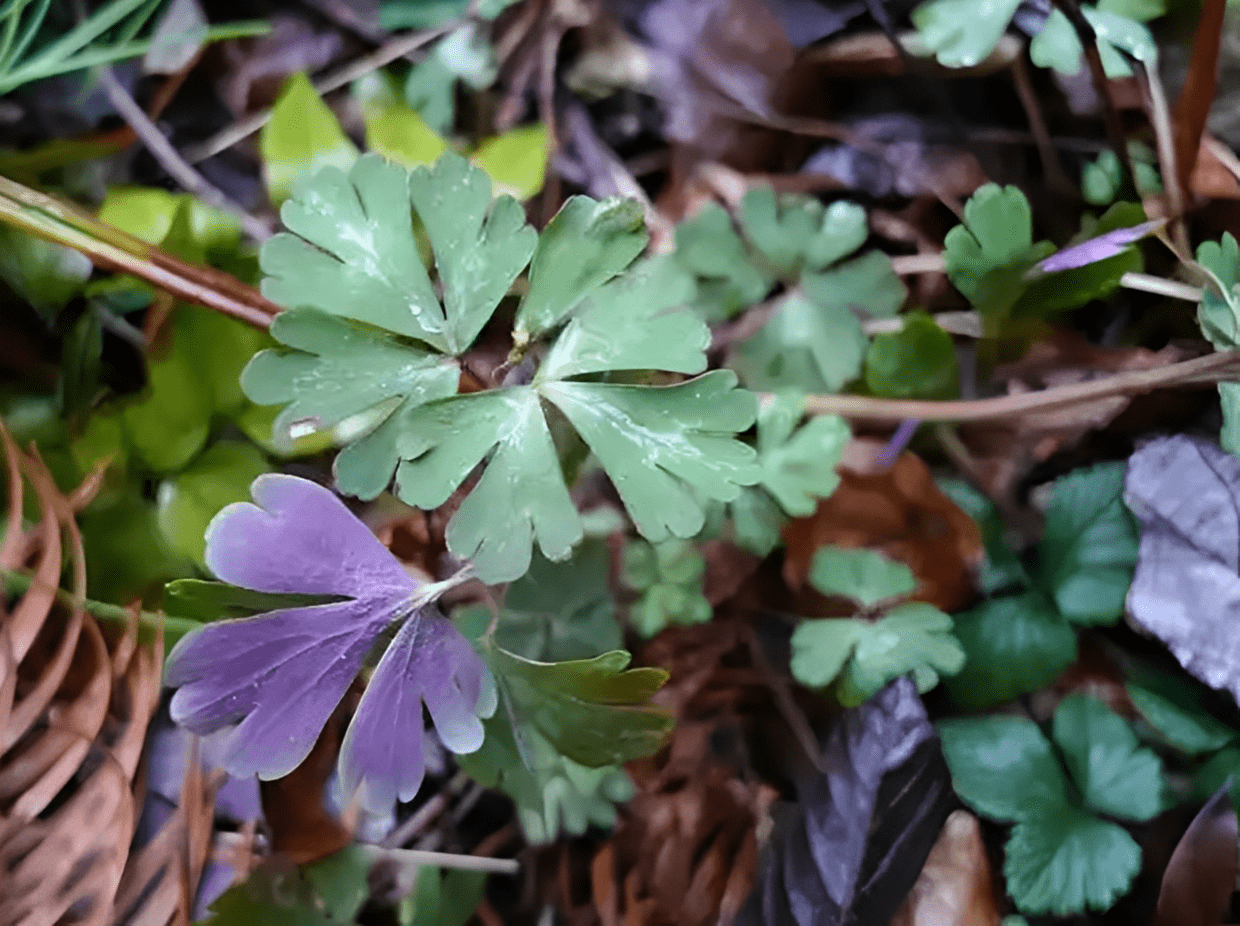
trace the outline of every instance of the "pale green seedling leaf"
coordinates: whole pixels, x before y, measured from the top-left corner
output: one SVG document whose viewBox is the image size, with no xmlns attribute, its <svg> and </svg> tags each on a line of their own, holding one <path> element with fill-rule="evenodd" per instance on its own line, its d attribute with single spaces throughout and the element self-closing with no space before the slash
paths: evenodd
<svg viewBox="0 0 1240 926">
<path fill-rule="evenodd" d="M 860 640 L 866 635 L 868 629 L 865 622 L 857 619 L 829 618 L 805 621 L 799 624 L 793 634 L 791 666 L 793 677 L 803 684 L 814 688 L 825 687 L 837 678 L 847 664 Z"/>
<path fill-rule="evenodd" d="M 1053 723 L 1053 738 L 1063 753 L 1065 761 L 1088 806 L 1104 814 L 1132 821 L 1146 821 L 1164 809 L 1162 769 L 1158 757 L 1149 749 L 1141 746 L 1129 724 L 1096 698 L 1075 693 L 1065 698 L 1056 710 Z"/>
<path fill-rule="evenodd" d="M 260 475 L 271 470 L 264 455 L 252 445 L 222 441 L 210 447 L 185 470 L 160 484 L 157 496 L 159 524 L 172 547 L 192 559 L 205 570 L 205 531 L 210 521 L 225 505 L 250 500 L 250 483 Z"/>
<path fill-rule="evenodd" d="M 893 560 L 876 550 L 860 549 L 848 549 L 827 545 L 815 551 L 810 567 L 809 580 L 815 589 L 825 595 L 839 595 L 850 598 L 863 608 L 871 607 L 882 601 L 909 595 L 916 589 L 917 581 L 907 565 Z"/>
<path fill-rule="evenodd" d="M 807 517 L 815 511 L 818 499 L 828 497 L 839 484 L 840 479 L 836 471 L 844 447 L 851 435 L 847 423 L 839 416 L 819 416 L 812 418 L 798 430 L 792 431 L 805 408 L 805 396 L 798 393 L 779 393 L 760 404 L 758 419 L 758 450 L 762 476 L 761 485 L 772 495 L 787 514 L 796 517 Z"/>
<path fill-rule="evenodd" d="M 540 191 L 544 185 L 547 162 L 550 151 L 550 140 L 548 130 L 541 122 L 535 125 L 518 128 L 484 140 L 472 154 L 471 159 L 485 171 L 500 192 L 509 193 L 522 202 Z"/>
<path fill-rule="evenodd" d="M 459 371 L 455 361 L 370 327 L 363 326 L 316 309 L 288 309 L 275 318 L 270 332 L 287 350 L 267 350 L 255 355 L 245 369 L 240 382 L 248 398 L 261 405 L 285 405 L 274 422 L 273 432 L 287 436 L 292 428 L 320 430 L 329 428 L 351 416 L 398 397 L 409 408 L 456 393 Z M 387 466 L 385 485 L 398 461 L 393 456 Z M 343 491 L 358 494 L 364 487 L 341 484 Z"/>
<path fill-rule="evenodd" d="M 705 559 L 693 544 L 684 540 L 674 538 L 657 544 L 651 544 L 641 540 L 630 541 L 624 548 L 623 573 L 626 584 L 642 593 L 630 610 L 631 623 L 641 636 L 648 638 L 670 625 L 687 625 L 709 621 L 714 611 L 701 590 L 705 571 Z"/>
<path fill-rule="evenodd" d="M 446 140 L 428 125 L 414 108 L 401 98 L 367 100 L 363 105 L 363 117 L 367 150 L 380 154 L 392 161 L 410 168 L 432 163 L 449 148 Z"/>
<path fill-rule="evenodd" d="M 1214 277 L 1204 288 L 1198 310 L 1198 320 L 1204 334 L 1218 350 L 1225 350 L 1240 346 L 1240 290 L 1237 285 L 1240 274 L 1240 249 L 1234 236 L 1227 231 L 1218 242 L 1205 241 L 1198 248 L 1196 257 L 1198 263 Z"/>
<path fill-rule="evenodd" d="M 1023 594 L 989 599 L 973 609 L 954 616 L 954 632 L 968 658 L 962 670 L 946 683 L 954 701 L 966 709 L 975 710 L 994 706 L 1049 685 L 1077 659 L 1077 643 L 1075 630 L 1046 597 L 1036 591 Z"/>
<path fill-rule="evenodd" d="M 589 768 L 620 764 L 657 751 L 675 721 L 667 712 L 650 704 L 650 697 L 666 682 L 667 672 L 653 668 L 627 669 L 631 656 L 620 649 L 590 659 L 551 663 L 527 660 L 503 650 L 484 638 L 479 649 L 504 693 L 506 703 L 521 727 L 532 726 L 561 754 Z"/>
<path fill-rule="evenodd" d="M 700 530 L 706 517 L 702 497 L 725 501 L 736 499 L 742 486 L 755 484 L 762 476 L 753 449 L 735 440 L 733 435 L 751 426 L 757 413 L 754 395 L 736 388 L 736 377 L 728 371 L 711 371 L 687 382 L 665 387 L 641 387 L 594 383 L 557 381 L 541 384 L 540 393 L 559 408 L 595 454 L 615 486 L 639 531 L 654 543 L 672 536 L 692 537 Z"/>
<path fill-rule="evenodd" d="M 911 673 L 919 691 L 925 693 L 937 685 L 941 676 L 950 676 L 959 672 L 965 661 L 965 654 L 952 632 L 952 618 L 930 604 L 911 602 L 896 607 L 880 620 L 866 624 L 866 633 L 858 640 L 851 659 L 845 667 L 837 691 L 840 702 L 847 707 L 859 706 L 891 681 Z"/>
<path fill-rule="evenodd" d="M 863 244 L 869 232 L 864 208 L 841 200 L 824 209 L 817 199 L 800 195 L 777 196 L 770 187 L 755 186 L 747 190 L 742 200 L 739 221 L 746 238 L 774 269 L 783 276 L 795 275 L 803 266 L 820 269 L 852 253 Z"/>
<path fill-rule="evenodd" d="M 717 203 L 708 202 L 696 214 L 678 224 L 675 231 L 675 259 L 698 277 L 700 293 L 698 307 L 708 321 L 717 321 L 728 318 L 764 299 L 774 282 L 769 270 L 758 266 L 749 254 L 736 231 L 726 210 Z"/>
<path fill-rule="evenodd" d="M 912 14 L 912 20 L 925 47 L 934 54 L 940 64 L 946 67 L 974 67 L 989 56 L 1006 30 L 1019 4 L 1019 0 L 1002 0 L 992 3 L 975 0 L 931 0 L 916 8 Z"/>
<path fill-rule="evenodd" d="M 964 802 L 981 814 L 1003 822 L 1015 822 L 1023 819 L 1039 807 L 1058 808 L 1067 805 L 1068 787 L 1061 765 L 1049 742 L 1035 723 L 1027 718 L 1007 715 L 995 715 L 978 718 L 957 718 L 942 722 L 939 727 L 944 756 L 950 768 L 954 788 Z"/>
<path fill-rule="evenodd" d="M 1135 520 L 1123 500 L 1125 465 L 1119 461 L 1076 471 L 1057 481 L 1046 514 L 1046 525 L 1039 549 L 1040 578 L 1063 615 L 1075 623 L 1089 625 L 1114 623 L 1122 614 L 1137 558 L 1138 532 Z"/>
<path fill-rule="evenodd" d="M 321 99 L 304 72 L 299 72 L 289 77 L 282 89 L 268 121 L 260 131 L 259 144 L 265 182 L 271 202 L 279 207 L 291 194 L 298 178 L 330 165 L 346 172 L 358 158 L 358 150 L 342 130 L 335 116 Z"/>
<path fill-rule="evenodd" d="M 791 389 L 809 393 L 835 392 L 860 374 L 866 345 L 866 337 L 855 314 L 840 303 L 817 304 L 799 294 L 792 294 L 782 300 L 764 327 L 736 347 L 729 356 L 729 365 L 738 371 L 747 387 L 767 391 Z"/>
<path fill-rule="evenodd" d="M 549 559 L 563 560 L 582 537 L 581 520 L 567 492 L 556 451 L 535 391 L 527 387 L 514 387 L 443 400 L 400 413 L 399 454 L 405 458 L 397 472 L 397 493 L 405 502 L 429 510 L 441 505 L 489 453 L 489 464 L 448 525 L 447 542 L 456 555 L 473 560 L 479 576 L 491 583 L 516 579 L 528 570 L 534 540 Z"/>
<path fill-rule="evenodd" d="M 605 283 L 625 270 L 644 249 L 648 240 L 640 205 L 635 200 L 614 198 L 599 202 L 584 196 L 573 196 L 565 203 L 541 234 L 530 265 L 529 289 L 518 310 L 513 338 L 519 343 L 557 326 L 587 297 Z"/>
<path fill-rule="evenodd" d="M 1126 830 L 1119 826 L 1067 805 L 1035 805 L 1030 814 L 1017 823 L 1006 845 L 1004 870 L 1009 892 L 1022 912 L 1065 915 L 1091 909 L 1101 911 L 1108 909 L 1127 891 L 1140 867 L 1141 849 Z"/>
<path fill-rule="evenodd" d="M 326 168 L 302 182 L 280 212 L 288 232 L 275 235 L 261 248 L 260 263 L 265 275 L 261 289 L 264 295 L 287 308 L 308 307 L 370 324 L 393 333 L 425 341 L 440 350 L 447 351 L 444 314 L 418 251 L 413 232 L 408 171 L 375 155 L 363 156 L 347 175 L 336 168 Z"/>
</svg>

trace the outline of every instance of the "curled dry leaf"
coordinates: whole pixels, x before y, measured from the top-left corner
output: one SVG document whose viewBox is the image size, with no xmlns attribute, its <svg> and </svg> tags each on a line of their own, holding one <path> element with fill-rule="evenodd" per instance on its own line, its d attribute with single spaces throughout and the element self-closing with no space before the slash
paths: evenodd
<svg viewBox="0 0 1240 926">
<path fill-rule="evenodd" d="M 1228 788 L 1225 784 L 1217 791 L 1196 816 L 1176 847 L 1164 874 L 1152 926 L 1217 926 L 1229 908 L 1237 871 L 1237 818 L 1230 801 Z"/>
<path fill-rule="evenodd" d="M 84 551 L 70 500 L 60 493 L 39 457 L 20 453 L 1 429 L 7 467 L 8 513 L 0 554 L 0 569 L 26 572 L 34 579 L 28 591 L 0 610 L 0 872 L 0 923 L 15 924 L 52 923 L 74 911 L 75 921 L 91 923 L 188 921 L 190 901 L 206 859 L 210 833 L 210 797 L 201 787 L 145 850 L 130 856 L 130 846 L 141 805 L 134 786 L 147 729 L 159 699 L 162 644 L 138 645 L 136 617 L 123 631 L 102 627 L 80 606 L 66 608 L 56 590 L 67 558 L 73 597 L 83 600 L 86 586 Z M 31 488 L 39 511 L 30 526 L 22 524 L 23 483 Z"/>
<path fill-rule="evenodd" d="M 783 532 L 788 547 L 783 576 L 791 587 L 798 590 L 805 584 L 814 552 L 823 545 L 876 549 L 909 566 L 918 580 L 918 589 L 912 597 L 948 612 L 962 610 L 974 596 L 973 573 L 982 561 L 982 544 L 977 524 L 936 487 L 929 469 L 914 453 L 904 452 L 892 467 L 864 472 L 840 467 L 841 484 L 831 496 L 820 501 L 815 514 L 792 521 Z"/>
<path fill-rule="evenodd" d="M 965 810 L 955 810 L 948 817 L 913 888 L 892 921 L 891 926 L 999 926 L 1001 917 L 990 865 L 977 818 Z"/>
</svg>

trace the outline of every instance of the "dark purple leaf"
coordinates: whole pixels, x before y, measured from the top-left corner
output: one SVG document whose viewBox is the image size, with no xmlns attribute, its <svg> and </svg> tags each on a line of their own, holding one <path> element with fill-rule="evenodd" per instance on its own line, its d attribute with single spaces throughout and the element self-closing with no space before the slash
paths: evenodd
<svg viewBox="0 0 1240 926">
<path fill-rule="evenodd" d="M 770 863 L 738 922 L 771 926 L 837 926 L 888 922 L 915 882 L 945 819 L 955 804 L 950 777 L 935 734 L 910 678 L 893 682 L 860 707 L 846 713 L 833 732 L 824 754 L 824 773 L 803 789 L 797 808 L 778 829 Z"/>
<path fill-rule="evenodd" d="M 199 735 L 225 730 L 222 765 L 234 777 L 281 778 L 303 761 L 360 669 L 376 638 L 393 622 L 416 615 L 398 631 L 394 645 L 375 673 L 376 692 L 365 695 L 357 716 L 362 732 L 348 734 L 341 756 L 341 781 L 366 786 L 365 809 L 383 813 L 396 795 L 412 797 L 423 775 L 421 704 L 424 697 L 447 746 L 480 744 L 481 727 L 472 712 L 494 708 L 482 695 L 491 682 L 483 663 L 460 634 L 438 612 L 426 611 L 422 587 L 332 492 L 312 482 L 285 475 L 263 475 L 251 486 L 255 503 L 231 504 L 218 514 L 207 530 L 206 561 L 221 579 L 256 591 L 346 596 L 344 601 L 276 610 L 258 616 L 209 624 L 182 639 L 169 656 L 166 683 L 178 689 L 170 704 L 173 720 Z M 372 743 L 391 743 L 392 753 L 370 753 Z"/>
<path fill-rule="evenodd" d="M 1116 229 L 1059 251 L 1038 263 L 1033 269 L 1033 273 L 1054 273 L 1081 267 L 1111 258 L 1121 253 L 1137 241 L 1160 229 L 1165 223 L 1166 219 L 1157 219 L 1126 228 Z"/>
<path fill-rule="evenodd" d="M 1235 615 L 1240 612 L 1240 459 L 1204 440 L 1181 435 L 1151 441 L 1130 458 L 1125 485 L 1126 501 L 1142 524 L 1137 564 L 1127 603 L 1133 620 L 1163 641 L 1188 672 L 1212 687 L 1224 689 L 1240 700 L 1240 635 L 1235 634 Z"/>
<path fill-rule="evenodd" d="M 1163 877 L 1153 926 L 1215 926 L 1223 921 L 1224 914 L 1228 911 L 1236 879 L 1237 861 L 1237 818 L 1229 797 L 1229 789 L 1226 784 L 1217 791 L 1196 816 L 1175 849 Z"/>
</svg>

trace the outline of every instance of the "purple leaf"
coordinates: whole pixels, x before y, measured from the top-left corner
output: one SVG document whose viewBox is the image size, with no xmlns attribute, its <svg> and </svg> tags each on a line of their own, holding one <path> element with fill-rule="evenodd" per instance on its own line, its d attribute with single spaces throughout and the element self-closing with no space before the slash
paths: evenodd
<svg viewBox="0 0 1240 926">
<path fill-rule="evenodd" d="M 229 774 L 270 779 L 285 775 L 302 762 L 356 676 L 377 638 L 393 622 L 409 617 L 377 669 L 342 748 L 340 775 L 346 786 L 366 785 L 365 808 L 382 813 L 396 796 L 412 797 L 424 774 L 420 704 L 425 700 L 446 747 L 472 751 L 481 744 L 481 726 L 474 712 L 494 709 L 493 683 L 481 659 L 455 629 L 435 611 L 426 612 L 427 592 L 332 492 L 312 482 L 285 475 L 263 475 L 251 486 L 255 503 L 231 504 L 218 514 L 207 530 L 206 561 L 221 579 L 258 591 L 349 596 L 346 601 L 277 610 L 252 617 L 211 623 L 181 639 L 168 658 L 166 683 L 178 689 L 171 702 L 172 719 L 193 732 L 206 735 L 237 724 L 225 734 L 222 761 Z"/>
<path fill-rule="evenodd" d="M 1033 273 L 1052 273 L 1078 268 L 1113 257 L 1121 253 L 1134 243 L 1165 225 L 1166 219 L 1157 219 L 1126 228 L 1116 229 L 1059 251 L 1040 262 L 1033 269 Z"/>
<path fill-rule="evenodd" d="M 493 679 L 471 645 L 437 609 L 428 606 L 404 624 L 382 658 L 367 687 L 342 745 L 341 782 L 346 793 L 358 792 L 362 805 L 368 808 L 390 807 L 397 798 L 405 802 L 415 796 L 423 778 L 423 701 L 427 707 L 443 745 L 456 753 L 472 753 L 482 745 L 484 733 L 479 715 L 488 716 L 495 710 L 496 696 Z"/>
</svg>

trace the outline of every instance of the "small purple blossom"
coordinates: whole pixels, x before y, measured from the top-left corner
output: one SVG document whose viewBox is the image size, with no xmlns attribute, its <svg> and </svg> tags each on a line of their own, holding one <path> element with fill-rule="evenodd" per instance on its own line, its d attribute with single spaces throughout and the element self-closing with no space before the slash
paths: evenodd
<svg viewBox="0 0 1240 926">
<path fill-rule="evenodd" d="M 1153 233 L 1166 224 L 1166 219 L 1157 219 L 1126 228 L 1116 229 L 1059 251 L 1038 263 L 1034 268 L 1035 273 L 1052 273 L 1078 268 L 1113 257 L 1121 253 L 1137 241 Z"/>
<path fill-rule="evenodd" d="M 273 611 L 252 617 L 209 624 L 182 639 L 168 657 L 166 683 L 178 689 L 170 703 L 173 720 L 197 734 L 208 734 L 236 724 L 226 735 L 224 767 L 233 776 L 283 777 L 302 762 L 358 672 L 379 635 L 394 622 L 404 620 L 378 666 L 356 712 L 341 751 L 339 772 L 347 794 L 357 793 L 366 809 L 379 813 L 415 795 L 424 775 L 422 706 L 425 702 L 443 744 L 457 753 L 477 750 L 483 739 L 482 718 L 495 708 L 494 681 L 471 646 L 429 600 L 425 584 L 417 582 L 331 491 L 312 482 L 287 475 L 261 475 L 252 485 L 253 503 L 230 504 L 215 517 L 206 532 L 206 562 L 220 580 L 257 591 L 345 596 L 347 600 Z"/>
</svg>

